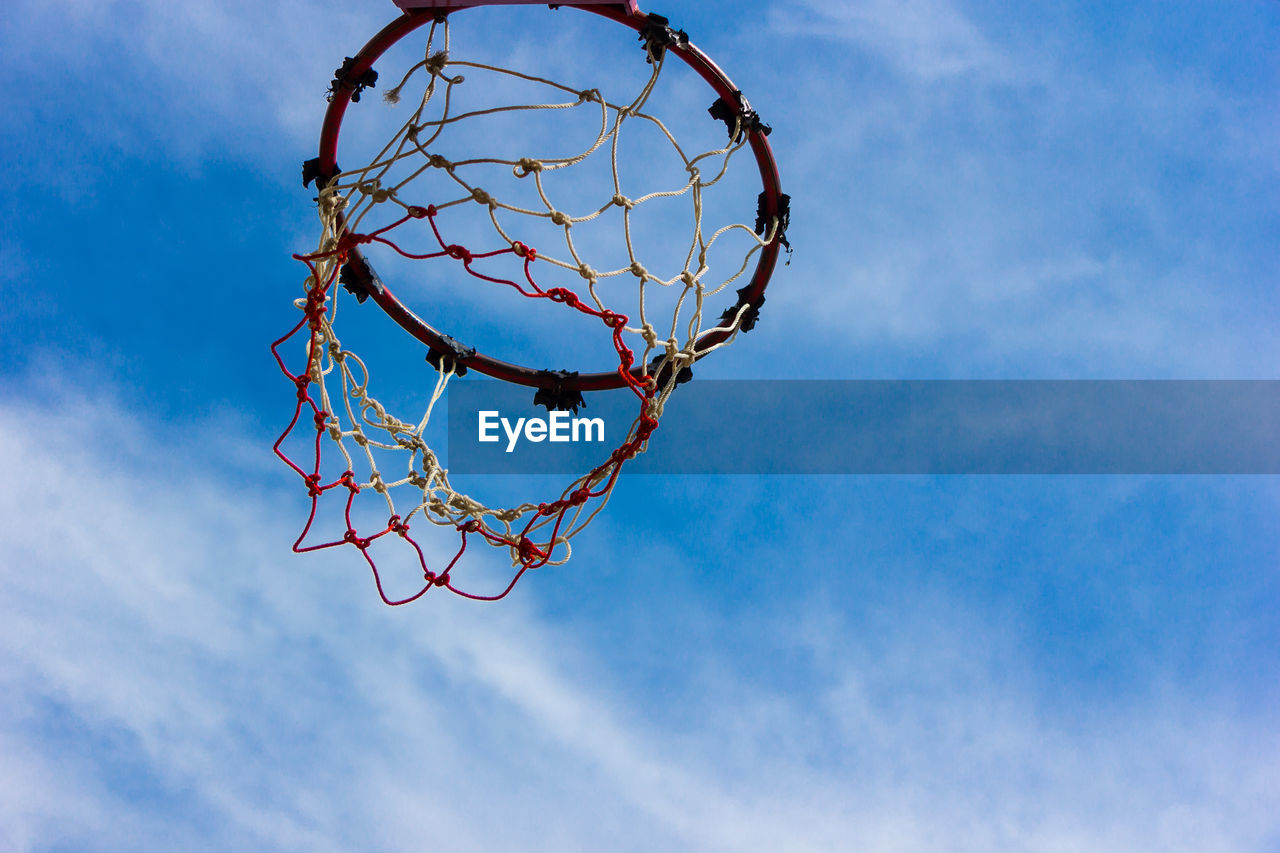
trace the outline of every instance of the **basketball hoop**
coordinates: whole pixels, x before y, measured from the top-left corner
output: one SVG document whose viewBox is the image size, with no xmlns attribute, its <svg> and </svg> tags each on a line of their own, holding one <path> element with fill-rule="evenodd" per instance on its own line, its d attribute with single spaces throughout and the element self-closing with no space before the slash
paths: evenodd
<svg viewBox="0 0 1280 853">
<path fill-rule="evenodd" d="M 692 364 L 753 328 L 780 250 L 787 247 L 788 205 L 766 137 L 770 131 L 722 71 L 663 16 L 642 14 L 634 3 L 587 0 L 544 15 L 588 11 L 637 33 L 638 90 L 621 99 L 598 81 L 555 82 L 548 71 L 467 59 L 465 39 L 453 35 L 453 16 L 476 6 L 533 5 L 530 0 L 395 0 L 404 12 L 338 69 L 330 89 L 318 156 L 304 164 L 304 184 L 315 183 L 322 232 L 315 251 L 295 256 L 307 269 L 299 323 L 271 346 L 277 362 L 296 389 L 294 415 L 274 446 L 275 453 L 300 476 L 311 501 L 310 515 L 293 547 L 298 553 L 349 545 L 361 552 L 387 605 L 405 604 L 440 586 L 472 599 L 499 600 L 527 571 L 569 559 L 571 539 L 603 509 L 625 463 L 644 451 L 673 389 L 689 377 Z M 554 410 L 578 410 L 584 393 L 621 388 L 635 396 L 636 416 L 625 438 L 605 459 L 549 501 L 493 508 L 455 490 L 423 434 L 450 381 L 470 371 L 535 389 L 534 402 Z M 496 288 L 540 310 L 556 310 L 606 341 L 614 365 L 595 372 L 578 365 L 554 371 L 505 360 L 462 342 L 418 315 L 375 271 L 367 253 L 377 251 L 394 264 L 412 263 L 478 287 Z M 372 302 L 422 345 L 436 377 L 423 411 L 403 420 L 372 396 L 366 363 L 338 338 L 338 304 Z M 384 79 L 373 67 L 394 47 L 426 28 L 416 59 L 383 97 L 409 114 L 366 164 L 344 172 L 338 168 L 338 139 L 349 107 Z M 691 154 L 659 115 L 654 94 L 672 55 L 712 90 L 706 122 L 720 124 L 718 146 Z M 742 158 L 754 159 L 760 182 L 751 224 L 733 219 L 707 223 L 711 198 Z M 508 550 L 513 569 L 509 582 L 489 592 L 464 589 L 454 574 L 471 538 Z M 661 157 L 683 168 L 679 182 L 637 187 L 624 146 L 645 135 L 660 141 Z M 643 213 L 665 205 L 678 211 L 654 216 L 662 224 L 688 217 L 693 226 L 679 250 L 657 258 L 640 256 Z M 394 546 L 408 551 L 418 579 L 409 595 L 390 595 L 375 559 Z M 458 548 L 442 566 L 428 559 L 409 527 L 420 519 L 458 532 Z M 555 120 L 594 129 L 568 153 L 541 150 L 536 124 Z M 343 503 L 345 526 L 338 536 L 312 541 L 321 499 Z M 371 491 L 386 503 L 386 522 L 360 531 L 352 510 Z M 489 101 L 473 109 L 459 106 L 473 90 L 495 99 L 516 91 L 538 93 L 542 100 Z M 484 134 L 484 121 L 519 119 L 520 134 Z M 284 347 L 300 342 L 306 363 L 291 370 Z M 605 177 L 574 179 L 567 194 L 558 180 L 596 168 Z M 307 435 L 305 463 L 286 443 Z M 468 226 L 467 215 L 486 224 L 487 237 Z M 620 283 L 630 280 L 632 298 L 622 305 Z M 573 133 L 553 131 L 546 136 L 560 144 Z M 594 236 L 611 233 L 611 246 Z"/>
</svg>

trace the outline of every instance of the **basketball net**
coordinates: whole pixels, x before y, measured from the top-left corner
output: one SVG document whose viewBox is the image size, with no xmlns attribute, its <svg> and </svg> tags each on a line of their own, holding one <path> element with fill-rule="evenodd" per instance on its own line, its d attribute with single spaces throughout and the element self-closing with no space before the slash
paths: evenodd
<svg viewBox="0 0 1280 853">
<path fill-rule="evenodd" d="M 295 302 L 303 318 L 271 347 L 280 367 L 297 388 L 293 417 L 273 449 L 300 476 L 311 502 L 310 514 L 293 548 L 299 553 L 350 545 L 371 567 L 381 598 L 389 605 L 407 604 L 439 586 L 472 599 L 493 600 L 505 597 L 527 571 L 569 560 L 571 542 L 604 508 L 626 462 L 645 450 L 671 393 L 695 360 L 731 342 L 754 322 L 759 305 L 742 302 L 709 318 L 707 303 L 743 277 L 756 253 L 782 236 L 785 220 L 704 226 L 704 197 L 720 182 L 747 141 L 754 115 L 746 110 L 726 118 L 728 142 L 717 149 L 691 153 L 646 106 L 667 60 L 664 44 L 645 43 L 651 72 L 637 94 L 625 103 L 611 103 L 598 89 L 581 89 L 528 73 L 459 58 L 451 49 L 449 18 L 440 15 L 431 25 L 422 57 L 384 97 L 391 104 L 412 105 L 403 123 L 366 166 L 316 178 L 321 232 L 316 250 L 295 257 L 306 266 L 305 295 Z M 493 507 L 457 490 L 423 435 L 450 382 L 466 372 L 470 350 L 460 344 L 432 349 L 435 380 L 422 412 L 410 415 L 390 412 L 374 395 L 366 361 L 341 343 L 338 318 L 341 306 L 376 295 L 381 284 L 363 259 L 362 250 L 381 248 L 409 261 L 439 265 L 442 272 L 589 319 L 616 356 L 617 385 L 635 395 L 636 415 L 622 442 L 598 464 L 547 501 Z M 472 120 L 503 113 L 533 121 L 565 112 L 588 112 L 599 121 L 593 140 L 570 156 L 445 159 L 442 143 Z M 632 127 L 642 123 L 658 133 L 684 165 L 684 184 L 633 190 L 621 179 L 620 144 Z M 644 205 L 680 199 L 693 228 L 672 269 L 670 256 L 647 265 L 635 250 L 632 219 Z M 454 110 L 455 92 L 469 75 L 504 77 L 547 93 L 545 102 L 506 104 L 468 112 Z M 512 565 L 510 581 L 491 591 L 470 589 L 459 577 L 459 560 L 475 540 L 505 550 Z M 602 158 L 613 180 L 601 183 L 591 204 L 570 210 L 556 206 L 553 177 Z M 583 223 L 612 216 L 627 263 L 598 270 L 574 233 Z M 476 205 L 493 226 L 483 245 L 463 246 L 448 237 L 450 210 Z M 408 596 L 389 593 L 377 563 L 394 548 L 406 549 L 418 578 Z M 709 280 L 709 255 L 732 232 L 751 237 L 739 264 Z M 452 529 L 459 535 L 456 550 L 437 562 L 412 532 L 421 522 Z M 498 165 L 509 169 L 512 182 L 532 184 L 540 204 L 523 203 L 475 176 Z M 520 241 L 520 223 L 532 217 L 563 232 L 558 244 L 533 246 Z M 321 501 L 342 503 L 345 527 L 326 537 L 316 529 Z M 550 408 L 575 408 L 582 398 L 570 388 L 545 385 L 538 399 Z M 353 508 L 367 500 L 385 503 L 385 523 L 359 530 Z M 455 188 L 450 195 L 423 197 L 417 192 L 427 177 Z M 625 306 L 610 303 L 628 278 L 633 296 Z M 339 81 L 358 95 L 371 81 L 343 80 Z M 724 332 L 713 344 L 698 340 L 717 325 Z M 653 310 L 656 300 L 666 306 L 660 317 Z M 301 366 L 289 367 L 296 352 Z"/>
</svg>

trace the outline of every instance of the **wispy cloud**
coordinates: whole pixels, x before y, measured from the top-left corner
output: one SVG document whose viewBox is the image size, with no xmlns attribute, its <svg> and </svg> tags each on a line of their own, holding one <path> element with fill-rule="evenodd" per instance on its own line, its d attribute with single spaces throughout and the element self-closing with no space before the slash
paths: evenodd
<svg viewBox="0 0 1280 853">
<path fill-rule="evenodd" d="M 1274 189 L 1280 167 L 1274 148 L 1275 120 L 1265 88 L 1246 93 L 1216 84 L 1210 68 L 1179 66 L 1161 53 L 1175 48 L 1152 40 L 1107 53 L 1078 20 L 1055 29 L 967 15 L 954 4 L 831 4 L 806 1 L 775 6 L 776 27 L 810 37 L 825 35 L 851 43 L 851 51 L 821 49 L 790 55 L 783 75 L 800 81 L 773 136 L 793 199 L 793 266 L 779 271 L 771 301 L 782 323 L 833 328 L 831 340 L 864 341 L 869 349 L 897 348 L 972 375 L 1005 375 L 1015 364 L 1054 376 L 1270 376 L 1275 303 L 1258 293 L 1276 267 L 1268 229 L 1276 214 Z M 867 71 L 867 57 L 891 56 L 889 75 Z M 822 297 L 789 281 L 822 281 Z M 922 44 L 940 65 L 910 59 Z"/>
<path fill-rule="evenodd" d="M 229 151 L 248 159 L 289 146 L 313 147 L 325 89 L 335 66 L 396 13 L 392 4 L 338 7 L 300 0 L 265 5 L 243 2 L 178 4 L 149 0 L 142 2 L 70 2 L 55 9 L 43 3 L 17 0 L 0 35 L 0 44 L 23 76 L 9 107 L 14 127 L 47 135 L 51 144 L 75 150 L 73 162 L 111 160 L 123 154 L 165 154 L 165 165 L 175 160 L 190 168 L 206 158 Z"/>
<path fill-rule="evenodd" d="M 884 59 L 899 71 L 926 79 L 938 79 L 977 70 L 997 71 L 1003 60 L 977 27 L 949 0 L 910 0 L 906 3 L 887 0 L 856 0 L 852 2 L 837 0 L 791 0 L 770 8 L 770 26 L 779 33 L 848 41 Z"/>
<path fill-rule="evenodd" d="M 217 452 L 184 459 L 185 444 L 136 426 L 137 417 L 111 397 L 57 392 L 55 405 L 0 409 L 5 471 L 24 488 L 0 490 L 4 558 L 0 602 L 5 707 L 0 735 L 6 757 L 0 812 L 6 845 L 25 850 L 62 842 L 102 849 L 228 849 L 418 849 L 426 835 L 443 848 L 829 850 L 1130 850 L 1153 844 L 1170 851 L 1256 850 L 1276 827 L 1278 733 L 1261 720 L 1162 696 L 1108 709 L 1040 707 L 1018 674 L 1016 639 L 983 626 L 954 601 L 919 596 L 907 621 L 877 638 L 875 655 L 826 604 L 758 629 L 782 660 L 799 649 L 812 664 L 804 688 L 781 692 L 731 674 L 750 670 L 728 645 L 704 649 L 708 680 L 682 696 L 679 728 L 647 722 L 625 669 L 592 636 L 548 623 L 538 615 L 535 587 L 495 607 L 439 598 L 399 611 L 379 605 L 353 556 L 289 558 L 290 501 L 238 487 Z"/>
</svg>

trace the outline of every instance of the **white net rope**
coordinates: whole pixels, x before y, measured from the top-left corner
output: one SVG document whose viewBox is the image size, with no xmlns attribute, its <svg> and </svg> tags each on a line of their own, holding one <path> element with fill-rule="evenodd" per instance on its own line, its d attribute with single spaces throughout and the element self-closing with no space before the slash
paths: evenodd
<svg viewBox="0 0 1280 853">
<path fill-rule="evenodd" d="M 707 302 L 747 274 L 753 257 L 775 238 L 779 222 L 769 223 L 762 234 L 743 222 L 704 227 L 704 195 L 721 181 L 748 138 L 741 117 L 721 148 L 687 152 L 662 120 L 645 110 L 665 66 L 666 51 L 649 48 L 649 75 L 636 94 L 623 104 L 609 101 L 595 88 L 581 89 L 521 71 L 456 58 L 451 51 L 448 19 L 431 24 L 423 56 L 384 97 L 392 104 L 414 100 L 413 110 L 367 165 L 337 174 L 321 188 L 317 204 L 323 229 L 316 251 L 300 258 L 308 265 L 307 296 L 296 303 L 304 312 L 306 369 L 294 375 L 300 403 L 287 437 L 310 407 L 316 427 L 315 464 L 308 470 L 276 449 L 307 481 L 314 507 L 295 551 L 352 543 L 366 556 L 388 604 L 412 600 L 435 584 L 478 599 L 502 597 L 463 592 L 450 572 L 472 534 L 509 551 L 516 581 L 525 570 L 570 559 L 570 541 L 603 510 L 624 461 L 643 451 L 684 366 L 735 339 L 749 307 L 741 304 L 711 317 Z M 558 303 L 601 322 L 618 358 L 618 369 L 637 397 L 638 413 L 621 445 L 601 464 L 568 485 L 554 501 L 492 508 L 455 489 L 424 436 L 436 405 L 459 370 L 459 358 L 437 358 L 437 376 L 423 412 L 405 419 L 392 413 L 370 393 L 370 373 L 360 356 L 343 346 L 338 333 L 340 271 L 353 247 L 377 244 L 413 261 L 461 264 L 473 282 L 512 288 L 524 297 Z M 442 153 L 445 141 L 469 121 L 503 115 L 531 120 L 561 112 L 590 115 L 594 131 L 579 150 L 561 157 L 535 151 L 451 160 Z M 634 192 L 624 178 L 624 136 L 637 122 L 658 133 L 683 165 L 683 183 Z M 648 267 L 638 255 L 632 224 L 639 209 L 659 201 L 683 200 L 692 227 L 687 244 Z M 416 551 L 427 585 L 403 601 L 387 597 L 371 553 L 383 537 L 404 539 Z M 454 106 L 468 75 L 503 79 L 547 93 L 545 103 L 503 103 L 464 110 Z M 487 214 L 493 244 L 473 251 L 448 241 L 442 233 L 445 210 L 468 206 Z M 460 531 L 462 545 L 446 567 L 432 567 L 408 528 L 421 519 Z M 329 490 L 346 493 L 346 529 L 340 539 L 305 545 L 316 517 L 315 504 Z M 596 190 L 574 179 L 574 197 L 594 192 L 596 200 L 560 206 L 551 178 L 594 160 L 608 163 Z M 598 269 L 591 263 L 596 241 L 574 239 L 585 222 L 616 219 L 614 264 Z M 372 490 L 384 501 L 388 520 L 380 530 L 358 531 L 351 512 L 356 496 Z M 559 245 L 534 247 L 518 238 L 530 218 L 561 238 Z M 750 238 L 734 245 L 736 261 L 719 262 L 712 277 L 711 253 L 734 233 Z M 717 344 L 697 346 L 700 335 L 723 322 L 730 330 Z M 514 264 L 521 274 L 507 277 L 484 268 L 494 258 Z M 493 184 L 496 166 L 520 189 L 508 192 Z M 578 281 L 578 287 L 543 287 L 537 281 Z M 342 464 L 341 475 L 325 479 L 329 464 Z M 614 304 L 626 289 L 632 294 L 624 308 Z M 632 373 L 633 362 L 650 368 Z"/>
</svg>

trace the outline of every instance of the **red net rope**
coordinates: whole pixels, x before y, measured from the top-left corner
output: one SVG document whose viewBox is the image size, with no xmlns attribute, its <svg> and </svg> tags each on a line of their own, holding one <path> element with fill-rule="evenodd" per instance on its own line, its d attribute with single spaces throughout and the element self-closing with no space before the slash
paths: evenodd
<svg viewBox="0 0 1280 853">
<path fill-rule="evenodd" d="M 388 95 L 396 102 L 416 75 L 425 79 L 425 89 L 408 119 L 365 167 L 336 175 L 321 188 L 317 206 L 323 227 L 318 249 L 295 257 L 306 266 L 305 296 L 295 302 L 304 316 L 271 347 L 277 363 L 296 391 L 293 415 L 274 446 L 275 453 L 297 474 L 310 500 L 310 513 L 292 549 L 300 553 L 347 546 L 359 552 L 371 570 L 382 600 L 392 606 L 415 601 L 436 586 L 481 601 L 504 598 L 528 571 L 569 559 L 570 541 L 603 509 L 625 463 L 644 450 L 681 369 L 709 351 L 696 345 L 704 329 L 704 300 L 721 292 L 745 272 L 753 255 L 777 237 L 777 220 L 761 233 L 741 222 L 704 230 L 704 194 L 725 176 L 731 157 L 745 145 L 744 127 L 729 128 L 729 144 L 689 156 L 664 123 L 644 110 L 662 70 L 662 56 L 649 55 L 651 70 L 634 99 L 617 106 L 595 89 L 578 89 L 524 72 L 450 58 L 448 22 L 432 25 L 424 55 Z M 455 489 L 423 434 L 457 367 L 453 358 L 439 359 L 435 385 L 421 415 L 403 420 L 372 396 L 365 360 L 341 343 L 337 329 L 341 271 L 357 250 L 381 250 L 406 261 L 447 265 L 475 284 L 494 287 L 598 323 L 613 352 L 621 384 L 634 395 L 638 412 L 623 440 L 607 457 L 548 501 L 492 508 Z M 586 109 L 599 112 L 600 121 L 582 149 L 567 156 L 483 156 L 450 160 L 440 152 L 447 134 L 469 119 L 516 114 L 552 114 Z M 685 174 L 680 184 L 627 195 L 619 161 L 623 128 L 633 121 L 655 128 L 676 154 Z M 682 199 L 693 225 L 687 251 L 678 252 L 667 274 L 649 270 L 637 256 L 632 214 L 645 204 Z M 571 102 L 516 103 L 466 110 L 455 107 L 455 88 L 464 82 L 460 67 L 573 94 Z M 606 163 L 606 199 L 577 213 L 561 209 L 545 178 L 594 157 Z M 490 590 L 467 589 L 457 578 L 459 561 L 476 539 L 508 552 L 513 570 L 508 581 Z M 591 266 L 574 228 L 611 215 L 619 220 L 621 265 L 599 271 Z M 477 205 L 494 230 L 469 247 L 446 239 L 445 211 Z M 532 181 L 537 206 L 511 201 L 504 192 L 480 187 L 467 170 L 506 166 L 513 181 Z M 395 547 L 410 554 L 419 581 L 403 594 L 391 592 L 378 562 Z M 561 251 L 548 255 L 512 236 L 520 219 L 533 219 L 562 233 Z M 457 548 L 437 557 L 414 534 L 420 522 L 457 531 Z M 746 251 L 711 277 L 713 248 L 729 234 L 747 234 Z M 638 299 L 626 314 L 605 304 L 615 294 L 601 283 L 630 279 L 638 284 Z M 342 527 L 324 535 L 320 508 L 336 503 L 341 507 Z M 661 333 L 653 321 L 655 288 L 673 314 Z M 357 504 L 373 494 L 386 505 L 375 523 Z M 724 315 L 732 330 L 717 347 L 733 342 L 746 310 Z M 571 272 L 586 283 L 581 291 L 558 283 Z M 643 368 L 653 354 L 664 383 Z M 292 354 L 299 343 L 303 360 L 292 367 Z"/>
<path fill-rule="evenodd" d="M 574 291 L 563 287 L 544 289 L 534 280 L 532 269 L 538 252 L 518 242 L 507 248 L 476 254 L 457 244 L 446 244 L 436 224 L 437 209 L 411 206 L 406 216 L 369 234 L 346 232 L 332 250 L 297 257 L 307 265 L 309 288 L 302 321 L 271 345 L 279 367 L 298 388 L 293 417 L 272 449 L 304 480 L 312 503 L 309 517 L 293 548 L 298 553 L 349 545 L 359 550 L 371 569 L 381 598 L 389 605 L 407 604 L 437 585 L 472 599 L 495 600 L 506 596 L 525 572 L 550 563 L 557 545 L 568 545 L 562 532 L 585 525 L 604 504 L 625 462 L 639 453 L 659 422 L 650 412 L 658 387 L 651 377 L 633 378 L 634 355 L 621 338 L 627 316 L 587 305 Z M 347 363 L 358 358 L 342 348 L 332 330 L 327 307 L 341 267 L 353 246 L 379 242 L 414 260 L 448 258 L 458 261 L 469 275 L 484 281 L 508 286 L 526 298 L 547 300 L 599 320 L 610 336 L 619 358 L 618 372 L 639 401 L 640 412 L 625 440 L 604 461 L 550 502 L 504 511 L 484 508 L 438 482 L 434 484 L 420 470 L 444 476 L 432 451 L 421 441 L 420 430 L 389 417 L 362 383 L 352 385 Z M 459 532 L 460 543 L 452 558 L 440 569 L 430 567 L 423 550 L 388 496 L 391 513 L 384 527 L 363 536 L 352 521 L 352 504 L 365 487 L 387 496 L 391 487 L 407 484 L 420 487 L 429 498 L 412 511 L 425 510 L 446 518 Z M 324 351 L 342 371 L 343 398 L 349 423 L 358 421 L 356 411 L 373 413 L 373 424 L 389 432 L 398 447 L 411 450 L 421 464 L 402 482 L 387 484 L 378 472 L 364 485 L 357 482 L 352 458 L 342 442 L 345 438 L 366 449 L 372 444 L 391 450 L 392 445 L 371 442 L 360 426 L 344 431 L 342 419 L 327 409 L 332 402 L 323 387 Z M 507 586 L 495 594 L 472 593 L 455 585 L 452 571 L 474 535 L 510 550 L 517 569 Z M 425 581 L 419 590 L 404 598 L 389 598 L 371 551 L 375 542 L 392 534 L 411 546 Z M 338 539 L 307 544 L 322 496 L 333 490 L 345 495 L 346 529 Z M 395 229 L 414 219 L 427 219 L 440 250 L 418 254 L 403 251 L 390 236 Z M 510 254 L 523 258 L 524 282 L 495 278 L 472 268 L 475 260 Z M 305 469 L 281 448 L 296 428 L 305 428 L 308 420 L 315 430 L 314 453 Z M 321 471 L 325 435 L 336 442 L 348 466 L 337 478 L 325 483 Z M 298 336 L 306 336 L 308 371 L 291 373 L 281 352 L 282 345 Z M 585 522 L 579 520 L 585 508 L 597 503 Z M 451 366 L 442 368 L 442 380 L 452 374 Z M 511 522 L 528 515 L 518 529 Z M 449 495 L 442 501 L 436 492 Z"/>
</svg>

